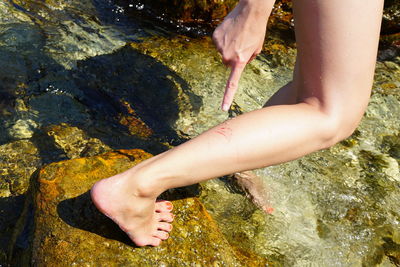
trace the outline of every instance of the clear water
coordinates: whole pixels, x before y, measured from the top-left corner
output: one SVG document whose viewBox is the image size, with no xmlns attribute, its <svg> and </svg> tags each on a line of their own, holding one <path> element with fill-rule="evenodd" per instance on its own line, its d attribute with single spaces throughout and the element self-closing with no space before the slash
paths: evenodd
<svg viewBox="0 0 400 267">
<path fill-rule="evenodd" d="M 65 1 L 61 4 L 49 1 L 0 1 L 0 133 L 0 209 L 2 216 L 0 220 L 0 264 L 16 218 L 32 172 L 45 163 L 121 148 L 143 148 L 152 153 L 157 153 L 198 134 L 229 117 L 219 110 L 221 96 L 228 73 L 208 37 L 192 37 L 180 34 L 163 24 L 140 16 L 140 7 L 126 5 L 120 6 L 110 1 Z M 272 215 L 267 215 L 255 207 L 229 179 L 216 180 L 203 184 L 201 198 L 231 244 L 242 250 L 251 250 L 279 266 L 400 266 L 400 173 L 400 60 L 398 51 L 388 49 L 380 52 L 373 93 L 368 109 L 359 127 L 352 137 L 330 149 L 312 154 L 296 161 L 255 171 L 263 180 L 275 210 Z M 250 65 L 244 73 L 231 116 L 260 107 L 273 92 L 290 80 L 295 56 L 293 45 L 284 48 L 285 40 L 271 39 L 273 46 Z M 130 115 L 126 103 L 135 110 L 136 115 L 156 133 L 149 138 L 133 134 L 121 122 L 121 117 Z M 28 245 L 21 241 L 17 244 L 22 247 Z"/>
</svg>

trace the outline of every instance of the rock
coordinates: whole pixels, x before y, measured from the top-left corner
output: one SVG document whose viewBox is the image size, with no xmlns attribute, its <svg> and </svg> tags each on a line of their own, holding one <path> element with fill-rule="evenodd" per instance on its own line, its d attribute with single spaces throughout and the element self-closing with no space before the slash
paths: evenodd
<svg viewBox="0 0 400 267">
<path fill-rule="evenodd" d="M 29 179 L 33 172 L 40 166 L 41 162 L 38 150 L 32 142 L 27 140 L 20 140 L 0 146 L 0 193 L 0 197 L 7 197 L 19 195 L 25 193 L 29 185 Z"/>
<path fill-rule="evenodd" d="M 130 46 L 139 52 L 149 56 L 168 67 L 178 75 L 167 74 L 166 80 L 173 82 L 176 92 L 172 99 L 178 106 L 178 113 L 174 119 L 168 121 L 170 125 L 176 132 L 193 137 L 227 119 L 227 114 L 221 111 L 220 106 L 226 81 L 229 74 L 209 37 L 196 39 L 184 36 L 176 36 L 172 38 L 157 37 L 144 39 L 141 43 L 131 43 Z M 240 81 L 238 90 L 235 96 L 234 103 L 229 115 L 234 116 L 243 112 L 247 112 L 263 106 L 267 99 L 279 88 L 289 82 L 294 64 L 296 53 L 292 47 L 287 47 L 273 42 L 265 47 L 265 53 L 254 60 L 246 67 Z M 146 96 L 148 91 L 142 90 L 141 97 Z M 153 79 L 158 78 L 165 74 L 156 74 Z M 197 98 L 191 97 L 190 93 L 194 94 Z M 200 97 L 201 102 L 195 100 Z"/>
<path fill-rule="evenodd" d="M 151 17 L 160 19 L 165 22 L 168 22 L 175 26 L 178 24 L 188 25 L 189 27 L 193 25 L 201 25 L 209 27 L 214 27 L 221 23 L 224 18 L 236 5 L 240 1 L 236 0 L 227 0 L 223 1 L 217 0 L 210 0 L 206 1 L 202 0 L 186 0 L 182 1 L 174 0 L 163 0 L 159 1 L 149 0 L 132 0 L 130 1 L 115 1 L 127 12 L 136 15 L 138 12 L 150 14 Z M 292 5 L 290 0 L 278 0 L 275 4 L 273 11 L 270 17 L 269 26 L 270 29 L 288 30 L 293 30 L 293 16 L 291 10 Z"/>
<path fill-rule="evenodd" d="M 143 138 L 148 138 L 152 135 L 154 134 L 153 130 L 140 119 L 135 111 L 131 106 L 129 102 L 125 101 L 120 101 L 122 105 L 125 109 L 126 110 L 125 114 L 120 113 L 119 116 L 119 123 L 127 127 L 130 134 L 136 136 Z"/>
<path fill-rule="evenodd" d="M 45 51 L 50 56 L 58 63 L 69 69 L 74 68 L 76 61 L 99 55 L 109 53 L 123 46 L 125 42 L 119 38 L 114 38 L 119 32 L 107 26 L 103 26 L 100 21 L 98 13 L 101 8 L 110 8 L 100 4 L 95 5 L 92 1 L 46 1 L 42 2 L 32 1 L 22 1 L 18 0 L 12 3 L 18 8 L 11 9 L 11 13 L 15 16 L 20 16 L 28 14 L 31 19 L 36 25 L 40 27 L 42 34 L 46 35 Z"/>
<path fill-rule="evenodd" d="M 140 2 L 158 12 L 161 11 L 167 15 L 167 18 L 171 18 L 175 20 L 179 20 L 184 22 L 209 23 L 215 23 L 216 19 L 218 21 L 222 19 L 234 8 L 238 1 L 236 0 L 228 0 L 224 1 L 214 0 L 207 1 L 199 0 L 187 0 L 183 1 L 173 0 L 164 0 L 158 1 L 150 0 L 145 0 Z"/>
<path fill-rule="evenodd" d="M 53 125 L 46 128 L 45 131 L 49 137 L 51 137 L 56 146 L 62 150 L 70 159 L 81 157 L 98 155 L 111 150 L 111 148 L 104 144 L 97 138 L 91 138 L 82 130 L 64 123 L 58 125 Z"/>
<path fill-rule="evenodd" d="M 8 247 L 11 242 L 14 228 L 22 211 L 25 198 L 24 193 L 28 190 L 30 178 L 36 169 L 40 166 L 41 162 L 38 150 L 32 142 L 27 140 L 20 140 L 0 146 L 0 265 L 5 264 Z"/>
<path fill-rule="evenodd" d="M 395 0 L 385 0 L 385 5 L 382 23 L 382 33 L 385 34 L 390 34 L 399 33 L 400 31 L 400 5 L 399 1 Z"/>
<path fill-rule="evenodd" d="M 221 233 L 213 220 L 197 198 L 192 198 L 173 200 L 176 217 L 173 224 L 174 228 L 169 239 L 159 247 L 136 248 L 121 230 L 109 219 L 98 212 L 91 202 L 88 191 L 96 180 L 113 175 L 126 169 L 151 156 L 141 150 L 120 150 L 94 157 L 77 159 L 53 163 L 40 170 L 37 180 L 33 197 L 35 209 L 34 223 L 35 227 L 32 237 L 32 255 L 29 264 L 40 266 L 72 266 L 76 265 L 95 266 L 113 266 L 117 265 L 130 266 L 230 266 L 258 266 L 266 264 L 266 260 L 248 253 L 245 255 L 232 248 Z M 27 261 L 19 264 L 28 264 Z"/>
<path fill-rule="evenodd" d="M 9 135 L 17 139 L 23 139 L 32 137 L 33 134 L 35 130 L 38 126 L 35 121 L 34 121 L 30 119 L 24 120 L 20 119 L 15 122 L 15 124 L 9 130 Z"/>
</svg>

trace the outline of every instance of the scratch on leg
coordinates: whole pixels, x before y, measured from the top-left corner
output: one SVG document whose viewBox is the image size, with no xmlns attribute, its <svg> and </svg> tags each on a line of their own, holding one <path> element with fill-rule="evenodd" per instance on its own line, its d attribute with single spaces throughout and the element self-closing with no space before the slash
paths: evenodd
<svg viewBox="0 0 400 267">
<path fill-rule="evenodd" d="M 216 129 L 216 133 L 217 133 L 223 136 L 229 141 L 231 140 L 232 134 L 232 129 L 229 127 L 222 125 Z"/>
</svg>

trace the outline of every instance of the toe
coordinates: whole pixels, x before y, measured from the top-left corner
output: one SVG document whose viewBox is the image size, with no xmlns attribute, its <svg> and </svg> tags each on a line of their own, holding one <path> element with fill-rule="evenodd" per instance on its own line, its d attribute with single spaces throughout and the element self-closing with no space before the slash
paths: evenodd
<svg viewBox="0 0 400 267">
<path fill-rule="evenodd" d="M 266 206 L 266 205 L 261 208 L 268 214 L 272 214 L 274 210 L 274 208 L 269 206 Z"/>
<path fill-rule="evenodd" d="M 174 218 L 173 214 L 171 213 L 157 213 L 156 216 L 159 222 L 163 221 L 164 222 L 172 222 Z"/>
<path fill-rule="evenodd" d="M 165 232 L 170 232 L 172 229 L 172 225 L 168 223 L 164 222 L 159 222 L 157 225 L 158 230 L 167 231 Z"/>
<path fill-rule="evenodd" d="M 155 237 L 151 237 L 150 239 L 149 237 L 149 241 L 148 245 L 154 246 L 155 247 L 160 245 L 161 243 L 161 239 Z"/>
<path fill-rule="evenodd" d="M 145 245 L 146 246 L 153 246 L 155 247 L 160 245 L 162 240 L 160 238 L 154 237 L 150 237 L 146 240 Z"/>
<path fill-rule="evenodd" d="M 169 201 L 157 201 L 155 205 L 155 208 L 156 212 L 168 212 L 172 211 L 173 207 L 173 204 Z"/>
<path fill-rule="evenodd" d="M 169 235 L 167 232 L 163 231 L 157 231 L 154 233 L 154 237 L 158 238 L 162 240 L 164 240 L 168 239 Z"/>
<path fill-rule="evenodd" d="M 149 236 L 149 237 L 136 238 L 132 238 L 132 240 L 136 245 L 140 247 L 147 246 L 158 246 L 160 245 L 162 240 L 159 238 L 153 236 Z"/>
</svg>

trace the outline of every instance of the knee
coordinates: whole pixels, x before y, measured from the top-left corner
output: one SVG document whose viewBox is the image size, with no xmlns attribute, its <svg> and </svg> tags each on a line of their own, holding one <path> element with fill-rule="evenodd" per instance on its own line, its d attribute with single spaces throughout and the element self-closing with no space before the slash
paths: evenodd
<svg viewBox="0 0 400 267">
<path fill-rule="evenodd" d="M 347 138 L 351 136 L 356 129 L 360 121 L 362 116 L 347 116 L 339 114 L 331 113 L 333 114 L 325 114 L 326 120 L 321 125 L 322 148 L 325 149 L 330 147 Z"/>
</svg>

